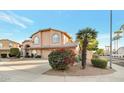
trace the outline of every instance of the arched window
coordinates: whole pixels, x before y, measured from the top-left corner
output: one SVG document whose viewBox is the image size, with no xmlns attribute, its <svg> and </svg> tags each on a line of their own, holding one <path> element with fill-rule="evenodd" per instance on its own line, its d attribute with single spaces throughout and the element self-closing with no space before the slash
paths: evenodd
<svg viewBox="0 0 124 93">
<path fill-rule="evenodd" d="M 54 34 L 52 37 L 52 42 L 54 43 L 58 43 L 60 40 L 60 38 L 58 34 Z"/>
<path fill-rule="evenodd" d="M 35 37 L 34 40 L 34 44 L 39 44 L 40 42 L 40 41 L 39 37 Z"/>
<path fill-rule="evenodd" d="M 13 44 L 11 43 L 9 43 L 9 48 L 12 48 L 13 46 Z"/>
<path fill-rule="evenodd" d="M 0 48 L 4 47 L 3 46 L 2 42 L 1 44 L 0 42 Z"/>
</svg>

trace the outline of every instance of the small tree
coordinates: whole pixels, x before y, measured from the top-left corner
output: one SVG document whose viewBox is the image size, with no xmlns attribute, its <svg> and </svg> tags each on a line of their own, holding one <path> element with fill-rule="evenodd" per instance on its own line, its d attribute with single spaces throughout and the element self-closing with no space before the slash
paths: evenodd
<svg viewBox="0 0 124 93">
<path fill-rule="evenodd" d="M 104 55 L 104 49 L 98 49 L 96 52 L 96 54 L 100 55 Z"/>
<path fill-rule="evenodd" d="M 84 69 L 86 66 L 86 58 L 87 50 L 89 42 L 93 39 L 96 39 L 97 35 L 97 33 L 95 29 L 89 28 L 84 28 L 86 29 L 79 30 L 79 32 L 75 35 L 77 35 L 76 39 L 77 37 L 77 41 L 79 41 L 79 43 L 82 43 L 82 47 L 81 45 L 82 51 L 82 68 Z"/>
<path fill-rule="evenodd" d="M 20 52 L 18 48 L 11 48 L 10 51 L 10 56 L 13 57 L 20 57 Z"/>
</svg>

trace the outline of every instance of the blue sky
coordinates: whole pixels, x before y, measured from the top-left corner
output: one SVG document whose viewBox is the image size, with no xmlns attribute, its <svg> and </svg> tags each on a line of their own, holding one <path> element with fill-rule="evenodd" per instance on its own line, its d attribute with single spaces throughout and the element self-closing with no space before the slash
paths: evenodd
<svg viewBox="0 0 124 93">
<path fill-rule="evenodd" d="M 105 45 L 109 45 L 109 11 L 94 11 L 83 10 L 77 11 L 72 10 L 70 11 L 66 10 L 66 11 L 57 10 L 55 11 L 37 10 L 39 11 L 34 10 L 34 11 L 19 10 L 17 11 L 0 11 L 0 39 L 2 38 L 6 39 L 5 38 L 17 41 L 17 42 L 21 42 L 29 37 L 35 32 L 41 29 L 48 28 L 53 28 L 57 29 L 62 30 L 70 34 L 73 38 L 75 41 L 75 35 L 79 30 L 80 29 L 84 28 L 89 27 L 96 29 L 97 32 L 98 30 L 98 34 L 99 46 L 100 47 L 104 48 Z M 124 11 L 113 11 L 113 31 L 115 31 L 119 29 L 122 24 L 124 24 Z M 124 46 L 124 39 L 123 37 L 120 41 L 120 46 Z"/>
</svg>

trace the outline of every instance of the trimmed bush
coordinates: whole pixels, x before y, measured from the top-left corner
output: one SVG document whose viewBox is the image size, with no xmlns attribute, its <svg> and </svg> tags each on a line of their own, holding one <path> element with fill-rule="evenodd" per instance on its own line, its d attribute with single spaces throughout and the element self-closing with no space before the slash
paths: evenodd
<svg viewBox="0 0 124 93">
<path fill-rule="evenodd" d="M 7 54 L 1 54 L 2 59 L 3 58 L 7 58 Z"/>
<path fill-rule="evenodd" d="M 10 55 L 9 53 L 10 57 L 15 57 L 19 58 L 20 56 L 20 52 L 18 48 L 11 48 L 10 51 Z"/>
<path fill-rule="evenodd" d="M 16 57 L 19 58 L 21 57 L 21 54 L 20 51 Z"/>
<path fill-rule="evenodd" d="M 75 54 L 72 50 L 60 49 L 59 50 L 55 50 L 51 52 L 48 56 L 49 63 L 51 67 L 55 70 L 66 70 L 69 66 L 70 64 L 73 65 L 75 61 Z"/>
<path fill-rule="evenodd" d="M 41 58 L 41 55 L 37 55 L 37 56 L 34 57 L 36 58 Z"/>
<path fill-rule="evenodd" d="M 92 58 L 96 58 L 94 59 L 99 58 L 99 55 L 97 54 L 93 54 Z"/>
<path fill-rule="evenodd" d="M 81 57 L 82 56 L 78 55 L 75 57 L 75 61 L 78 63 L 80 63 L 81 59 Z"/>
<path fill-rule="evenodd" d="M 101 68 L 106 68 L 107 66 L 108 60 L 104 59 L 101 59 L 97 58 L 95 59 L 96 58 L 92 59 L 91 61 L 93 65 L 93 66 Z"/>
</svg>

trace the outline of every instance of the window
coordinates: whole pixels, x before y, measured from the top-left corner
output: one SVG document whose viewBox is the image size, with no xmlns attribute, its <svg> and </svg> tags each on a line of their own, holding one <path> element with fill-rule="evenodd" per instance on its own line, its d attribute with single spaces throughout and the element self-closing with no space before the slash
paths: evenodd
<svg viewBox="0 0 124 93">
<path fill-rule="evenodd" d="M 34 40 L 34 44 L 39 44 L 40 42 L 40 41 L 39 37 L 35 37 Z"/>
<path fill-rule="evenodd" d="M 58 43 L 60 40 L 60 38 L 58 34 L 54 34 L 52 37 L 52 42 L 54 43 Z"/>
<path fill-rule="evenodd" d="M 9 48 L 12 48 L 13 46 L 13 44 L 11 43 L 9 43 Z"/>
<path fill-rule="evenodd" d="M 4 47 L 3 46 L 2 42 L 1 44 L 0 42 L 0 48 Z"/>
</svg>

